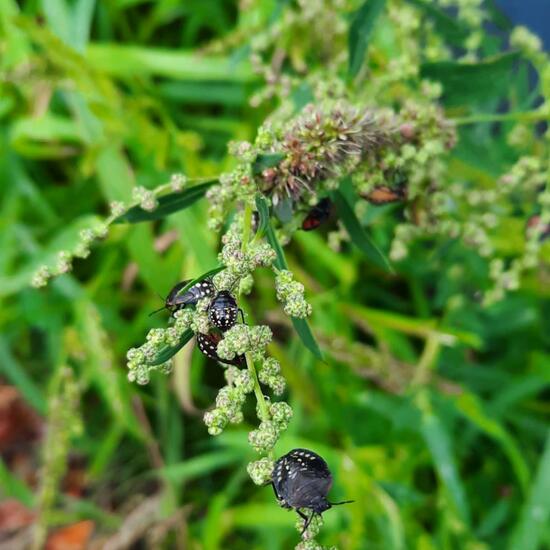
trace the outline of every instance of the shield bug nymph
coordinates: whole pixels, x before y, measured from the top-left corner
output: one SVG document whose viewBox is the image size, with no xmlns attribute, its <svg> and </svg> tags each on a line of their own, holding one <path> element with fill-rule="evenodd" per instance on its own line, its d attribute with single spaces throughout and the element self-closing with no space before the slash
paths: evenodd
<svg viewBox="0 0 550 550">
<path fill-rule="evenodd" d="M 237 318 L 239 312 L 244 316 L 238 306 L 235 298 L 230 291 L 224 290 L 218 292 L 208 307 L 208 314 L 209 320 L 212 324 L 223 332 L 226 331 L 235 325 Z"/>
<path fill-rule="evenodd" d="M 348 503 L 354 501 L 331 502 L 327 499 L 327 495 L 332 485 L 333 479 L 327 464 L 319 455 L 310 450 L 298 448 L 291 451 L 276 461 L 273 470 L 271 483 L 279 503 L 283 508 L 294 509 L 304 521 L 303 535 L 315 515 L 320 515 L 333 506 Z M 308 509 L 312 512 L 309 517 L 301 510 Z"/>
<path fill-rule="evenodd" d="M 211 332 L 207 334 L 197 333 L 196 337 L 198 348 L 203 354 L 209 358 L 225 364 L 241 366 L 244 362 L 244 356 L 237 356 L 231 360 L 221 359 L 217 352 L 217 345 L 220 341 L 222 337 L 219 333 Z"/>
</svg>

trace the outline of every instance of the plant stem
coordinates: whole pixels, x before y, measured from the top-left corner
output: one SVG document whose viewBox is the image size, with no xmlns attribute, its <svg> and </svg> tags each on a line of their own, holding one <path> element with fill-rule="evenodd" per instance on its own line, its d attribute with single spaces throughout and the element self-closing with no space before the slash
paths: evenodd
<svg viewBox="0 0 550 550">
<path fill-rule="evenodd" d="M 247 366 L 254 382 L 254 391 L 259 408 L 261 412 L 261 416 L 260 420 L 268 420 L 270 416 L 266 401 L 262 391 L 260 385 L 254 363 L 252 356 L 250 352 L 246 352 L 245 355 Z M 243 253 L 246 252 L 250 238 L 252 218 L 252 207 L 248 202 L 245 206 L 244 215 L 241 249 Z"/>
<path fill-rule="evenodd" d="M 260 409 L 261 415 L 260 421 L 269 420 L 269 412 L 265 398 L 261 389 L 253 359 L 250 352 L 246 352 L 245 355 L 247 366 L 251 376 L 254 382 L 254 392 Z"/>
</svg>

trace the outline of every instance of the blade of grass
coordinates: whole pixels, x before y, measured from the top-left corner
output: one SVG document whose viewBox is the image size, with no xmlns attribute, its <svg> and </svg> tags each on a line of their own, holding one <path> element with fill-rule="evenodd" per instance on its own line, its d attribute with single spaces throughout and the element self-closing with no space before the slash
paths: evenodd
<svg viewBox="0 0 550 550">
<path fill-rule="evenodd" d="M 226 81 L 251 82 L 257 79 L 247 62 L 232 66 L 229 58 L 203 55 L 177 50 L 125 45 L 110 43 L 90 43 L 86 49 L 86 58 L 92 67 L 118 77 L 162 76 L 179 80 L 196 81 Z"/>
<path fill-rule="evenodd" d="M 351 78 L 357 75 L 364 61 L 368 46 L 370 36 L 379 17 L 383 11 L 385 6 L 385 0 L 366 0 L 360 8 L 354 14 L 349 31 L 348 42 L 349 60 L 348 73 Z"/>
<path fill-rule="evenodd" d="M 393 271 L 386 257 L 380 250 L 360 224 L 352 208 L 345 197 L 340 191 L 337 190 L 332 192 L 332 198 L 336 206 L 339 217 L 347 231 L 354 245 L 360 250 L 377 266 L 389 272 Z"/>
<path fill-rule="evenodd" d="M 440 479 L 446 489 L 458 515 L 466 524 L 470 524 L 470 513 L 467 499 L 456 464 L 452 449 L 452 439 L 438 415 L 433 412 L 428 393 L 424 391 L 417 396 L 417 403 L 422 413 L 420 431 L 431 454 L 434 465 Z"/>
<path fill-rule="evenodd" d="M 314 356 L 321 360 L 324 360 L 319 346 L 306 319 L 301 319 L 293 317 L 291 319 L 294 327 L 305 347 L 312 352 Z M 275 251 L 276 255 L 275 265 L 280 270 L 288 270 L 288 265 L 283 250 L 279 242 L 271 225 L 268 220 L 266 227 L 266 238 Z M 259 199 L 260 203 L 266 201 L 263 198 Z"/>
<path fill-rule="evenodd" d="M 508 545 L 509 550 L 536 550 L 541 547 L 540 544 L 543 539 L 544 533 L 548 528 L 548 522 L 550 518 L 550 431 L 549 429 L 543 453 L 540 458 L 537 472 L 530 489 L 530 494 L 523 506 L 520 519 L 514 529 L 510 544 Z"/>
</svg>

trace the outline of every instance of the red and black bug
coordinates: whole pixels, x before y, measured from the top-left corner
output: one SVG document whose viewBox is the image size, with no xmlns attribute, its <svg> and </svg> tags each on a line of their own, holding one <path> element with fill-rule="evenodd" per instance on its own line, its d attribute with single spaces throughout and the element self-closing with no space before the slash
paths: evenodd
<svg viewBox="0 0 550 550">
<path fill-rule="evenodd" d="M 309 231 L 316 229 L 327 220 L 330 216 L 332 208 L 332 203 L 329 198 L 325 197 L 318 202 L 308 213 L 302 223 L 302 230 Z"/>
<path fill-rule="evenodd" d="M 294 509 L 304 521 L 303 534 L 315 515 L 320 515 L 335 505 L 345 504 L 354 501 L 331 502 L 326 498 L 333 482 L 333 478 L 326 462 L 315 452 L 305 449 L 298 448 L 291 451 L 276 461 L 273 470 L 271 483 L 279 503 L 283 508 Z M 302 510 L 304 509 L 312 510 L 309 518 Z"/>
<path fill-rule="evenodd" d="M 215 332 L 211 332 L 207 334 L 197 333 L 196 338 L 199 350 L 207 357 L 222 363 L 239 366 L 244 364 L 244 356 L 237 356 L 231 360 L 221 359 L 217 352 L 217 345 L 222 338 L 221 334 Z"/>
<path fill-rule="evenodd" d="M 212 324 L 223 332 L 229 329 L 235 325 L 239 312 L 244 316 L 238 306 L 235 298 L 230 291 L 225 290 L 217 293 L 208 308 L 208 316 L 209 320 Z"/>
<path fill-rule="evenodd" d="M 208 297 L 213 296 L 216 290 L 211 279 L 206 279 L 197 283 L 189 288 L 189 289 L 181 295 L 181 291 L 192 279 L 188 279 L 177 284 L 170 291 L 166 298 L 164 307 L 151 313 L 151 315 L 163 309 L 169 310 L 172 314 L 179 310 L 184 308 L 189 305 L 196 305 L 199 300 Z"/>
<path fill-rule="evenodd" d="M 362 193 L 361 196 L 373 205 L 382 205 L 395 202 L 406 200 L 406 191 L 405 186 L 399 185 L 395 187 L 391 187 L 384 185 L 376 186 L 376 187 L 367 193 Z"/>
</svg>

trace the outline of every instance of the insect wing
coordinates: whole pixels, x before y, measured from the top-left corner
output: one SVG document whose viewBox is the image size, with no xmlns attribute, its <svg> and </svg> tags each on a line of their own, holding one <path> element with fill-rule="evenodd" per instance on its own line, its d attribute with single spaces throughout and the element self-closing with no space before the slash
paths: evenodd
<svg viewBox="0 0 550 550">
<path fill-rule="evenodd" d="M 221 335 L 214 333 L 205 334 L 201 333 L 197 333 L 196 338 L 199 349 L 203 354 L 209 358 L 222 363 L 239 366 L 243 365 L 245 361 L 244 356 L 240 355 L 230 360 L 222 359 L 219 356 L 217 352 L 217 345 L 221 339 Z"/>
<path fill-rule="evenodd" d="M 216 339 L 213 334 L 209 334 L 197 333 L 196 337 L 198 346 L 200 351 L 206 356 L 211 359 L 219 360 L 219 357 L 217 353 L 217 344 L 220 339 Z"/>
<path fill-rule="evenodd" d="M 372 204 L 377 205 L 382 205 L 403 200 L 405 197 L 405 192 L 401 187 L 391 188 L 387 186 L 377 186 L 373 190 L 366 194 L 362 194 L 363 197 Z"/>
<path fill-rule="evenodd" d="M 302 223 L 302 229 L 306 231 L 310 231 L 317 228 L 329 218 L 331 210 L 332 204 L 329 198 L 324 198 L 315 206 L 309 211 Z"/>
<path fill-rule="evenodd" d="M 281 478 L 280 489 L 276 486 L 277 491 L 290 506 L 297 508 L 310 506 L 328 493 L 332 484 L 332 477 L 325 461 L 317 454 L 306 449 L 295 449 L 280 459 L 282 467 L 278 469 L 279 461 L 274 471 L 274 482 Z"/>
</svg>

